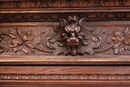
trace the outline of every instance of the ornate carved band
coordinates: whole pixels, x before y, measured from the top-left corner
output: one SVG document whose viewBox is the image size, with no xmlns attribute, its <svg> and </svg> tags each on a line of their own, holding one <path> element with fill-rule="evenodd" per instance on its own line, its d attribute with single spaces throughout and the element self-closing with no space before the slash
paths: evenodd
<svg viewBox="0 0 130 87">
<path fill-rule="evenodd" d="M 31 0 L 23 1 L 25 0 L 21 1 L 17 0 L 13 1 L 2 0 L 0 3 L 0 8 L 54 8 L 69 7 L 107 7 L 112 6 L 110 7 L 116 6 L 114 7 L 125 6 L 130 6 L 129 1 L 130 0 L 61 0 L 63 1 L 59 0 L 43 0 L 45 1 L 41 0 Z"/>
<path fill-rule="evenodd" d="M 60 13 L 58 14 L 50 13 L 52 14 L 47 13 L 43 13 L 35 14 L 34 13 L 28 14 L 23 13 L 21 14 L 11 14 L 7 13 L 5 14 L 0 14 L 0 22 L 57 22 L 61 21 L 59 19 L 63 18 L 67 19 L 68 17 L 68 16 L 72 15 L 70 16 L 75 16 L 75 12 L 74 14 L 70 13 L 72 14 L 68 13 L 64 14 Z M 81 18 L 84 17 L 85 17 L 87 21 L 119 21 L 117 20 L 122 21 L 126 21 L 130 20 L 130 13 L 125 12 L 121 13 L 111 13 L 113 12 L 109 13 L 94 13 L 96 12 L 92 13 L 87 13 L 88 12 L 84 13 L 76 13 L 77 16 Z"/>
<path fill-rule="evenodd" d="M 77 16 L 68 16 L 68 18 L 66 19 L 62 18 L 61 21 L 61 26 L 53 26 L 39 27 L 35 27 L 36 29 L 33 27 L 2 27 L 0 30 L 0 53 L 3 54 L 24 54 L 22 53 L 29 54 L 36 54 L 51 55 L 49 54 L 58 55 L 77 55 L 85 55 L 104 54 L 112 54 L 110 55 L 117 54 L 129 54 L 130 46 L 130 34 L 129 27 L 114 26 L 107 28 L 109 27 L 97 26 L 86 25 L 86 18 L 81 18 Z M 110 31 L 108 30 L 111 29 Z"/>
<path fill-rule="evenodd" d="M 126 74 L 127 75 L 123 74 L 124 75 L 116 74 L 117 75 L 113 74 L 114 75 L 108 74 L 96 74 L 92 75 L 94 74 L 81 75 L 83 74 L 79 75 L 39 75 L 41 74 L 37 75 L 32 75 L 34 74 L 30 75 L 18 74 L 20 75 L 0 75 L 0 80 L 83 80 L 92 81 L 97 80 L 95 81 L 99 80 L 98 81 L 102 80 L 109 81 L 109 80 L 116 81 L 121 80 L 119 81 L 124 80 L 130 80 L 130 75 Z"/>
</svg>

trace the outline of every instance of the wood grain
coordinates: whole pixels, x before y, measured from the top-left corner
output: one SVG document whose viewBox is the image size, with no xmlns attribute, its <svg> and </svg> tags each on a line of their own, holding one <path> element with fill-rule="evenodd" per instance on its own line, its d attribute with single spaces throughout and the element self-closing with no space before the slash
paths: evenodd
<svg viewBox="0 0 130 87">
<path fill-rule="evenodd" d="M 39 56 L 41 55 L 37 56 L 38 55 L 32 56 L 19 56 L 21 55 L 17 56 L 19 55 L 15 56 L 7 56 L 1 55 L 0 58 L 0 65 L 129 65 L 130 63 L 129 63 L 130 61 L 129 56 L 123 56 L 125 55 L 119 56 L 112 56 L 108 55 L 104 56 L 89 56 L 85 57 L 75 56 L 77 57 L 69 56 L 56 56 L 58 57 L 52 56 Z"/>
<path fill-rule="evenodd" d="M 130 87 L 130 33 L 129 34 L 130 26 L 130 15 L 129 11 L 130 7 L 130 0 L 0 0 L 0 87 Z M 58 38 L 65 34 L 68 37 L 75 40 L 79 34 L 75 33 L 75 37 L 73 38 L 66 31 L 57 33 L 56 28 L 63 30 L 67 27 L 72 31 L 74 26 L 79 27 L 80 22 L 84 20 L 81 19 L 86 19 L 84 27 L 80 25 L 80 27 L 85 29 L 81 31 L 74 29 L 77 33 L 83 32 L 83 34 L 87 35 L 92 39 L 84 40 L 91 45 L 84 47 L 81 45 L 82 49 L 82 53 L 85 49 L 87 55 L 74 55 L 76 56 L 69 55 L 65 55 L 55 56 L 53 51 L 47 50 L 43 49 L 51 49 L 49 43 L 45 43 L 47 40 L 39 39 L 37 35 L 41 34 L 41 37 L 45 39 L 46 37 L 53 38 L 51 37 Z M 97 47 L 99 38 L 103 41 L 101 42 L 102 46 Z M 67 22 L 64 27 L 61 27 L 62 23 L 59 22 L 63 19 L 63 22 Z M 53 44 L 56 49 L 59 47 L 57 44 Z M 50 41 L 53 42 L 58 41 L 58 39 L 54 40 L 54 39 Z M 72 53 L 72 49 L 68 50 L 68 52 Z M 66 40 L 62 42 L 65 44 L 68 41 Z M 75 46 L 69 45 L 71 49 Z M 36 41 L 33 42 L 34 38 L 33 39 L 34 35 Z M 32 42 L 37 45 L 37 46 L 32 45 Z M 78 25 L 76 22 L 79 17 Z M 91 52 L 86 51 L 88 48 Z M 83 37 L 82 33 L 79 37 Z M 59 49 L 57 50 L 63 51 L 63 49 Z M 55 33 L 56 33 L 54 36 L 50 36 Z M 41 42 L 44 44 L 41 47 Z M 66 18 L 72 18 L 70 23 L 70 19 Z M 39 49 L 34 51 L 35 48 Z M 47 35 L 48 32 L 51 35 Z M 49 51 L 51 53 L 45 53 Z M 33 54 L 27 54 L 31 52 Z M 8 47 L 9 49 L 4 50 Z M 65 38 L 63 36 L 62 40 Z M 34 43 L 39 41 L 39 43 Z M 78 48 L 75 48 L 76 51 Z M 46 35 L 42 34 L 45 33 Z"/>
<path fill-rule="evenodd" d="M 0 66 L 0 70 L 1 70 L 0 74 L 130 74 L 130 67 L 128 66 Z"/>
</svg>

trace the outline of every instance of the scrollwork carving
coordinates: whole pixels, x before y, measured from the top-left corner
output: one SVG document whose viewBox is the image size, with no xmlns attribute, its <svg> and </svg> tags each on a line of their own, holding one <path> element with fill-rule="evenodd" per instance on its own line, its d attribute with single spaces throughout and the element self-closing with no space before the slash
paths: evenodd
<svg viewBox="0 0 130 87">
<path fill-rule="evenodd" d="M 38 34 L 36 37 L 38 37 L 37 40 L 38 38 L 38 43 L 36 43 L 38 44 L 34 43 L 35 45 L 35 49 L 36 49 L 40 51 L 49 53 L 53 53 L 53 50 L 56 49 L 52 46 L 50 44 L 55 42 L 55 38 L 54 38 L 50 36 L 49 35 L 49 34 L 53 35 L 53 33 L 51 32 L 47 33 L 49 32 L 42 31 L 39 33 Z"/>
<path fill-rule="evenodd" d="M 61 18 L 61 25 L 44 26 L 32 27 L 1 27 L 0 32 L 0 54 L 24 54 L 33 55 L 37 54 L 44 55 L 74 55 L 72 56 L 81 55 L 85 55 L 83 56 L 90 55 L 96 55 L 100 54 L 102 55 L 107 54 L 111 55 L 118 54 L 129 54 L 130 46 L 130 36 L 129 27 L 128 27 L 124 30 L 125 27 L 121 27 L 115 26 L 111 27 L 100 25 L 91 25 L 87 24 L 86 20 L 87 18 L 86 17 L 74 16 L 68 16 L 66 19 L 66 16 Z M 111 31 L 108 30 L 111 29 Z"/>
<path fill-rule="evenodd" d="M 8 30 L 4 29 L 6 30 L 0 30 L 0 53 L 2 53 L 6 51 L 7 49 L 8 51 L 9 46 L 8 39 L 9 38 L 5 36 L 8 36 Z"/>
</svg>

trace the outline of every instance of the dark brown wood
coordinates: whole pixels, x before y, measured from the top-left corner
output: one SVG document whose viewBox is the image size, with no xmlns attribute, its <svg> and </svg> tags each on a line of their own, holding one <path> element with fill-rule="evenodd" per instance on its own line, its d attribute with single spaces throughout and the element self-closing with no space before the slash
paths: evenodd
<svg viewBox="0 0 130 87">
<path fill-rule="evenodd" d="M 129 26 L 129 22 L 125 21 L 119 22 L 108 21 L 110 22 L 105 21 L 105 23 L 103 22 L 87 22 L 80 26 L 75 24 L 69 23 L 65 26 L 61 27 L 60 23 L 56 22 L 47 22 L 37 23 L 39 22 L 32 23 L 28 22 L 27 24 L 22 22 L 23 23 L 3 23 L 0 25 L 1 27 L 1 37 L 0 35 L 1 41 L 0 40 L 1 47 L 0 52 L 2 55 L 7 54 L 12 55 L 17 54 L 30 55 L 34 55 L 38 54 L 43 55 L 52 55 L 78 55 L 82 56 L 95 55 L 128 55 L 129 53 Z M 67 33 L 66 28 L 72 29 L 70 28 L 74 26 L 75 29 L 79 28 L 79 32 L 75 33 L 75 37 L 70 35 L 72 34 L 68 32 Z M 79 42 L 72 45 L 72 41 L 69 40 L 73 38 Z M 88 20 L 85 18 L 77 19 L 78 20 L 77 24 L 79 24 L 79 22 L 84 21 L 81 19 Z M 74 54 L 73 54 L 74 48 L 75 50 Z M 63 21 L 67 20 L 69 19 L 63 19 L 65 20 Z M 70 17 L 74 17 L 76 16 L 72 16 Z"/>
<path fill-rule="evenodd" d="M 0 0 L 0 87 L 96 87 L 130 87 L 130 56 L 129 58 L 130 52 L 130 10 L 130 0 Z"/>
</svg>

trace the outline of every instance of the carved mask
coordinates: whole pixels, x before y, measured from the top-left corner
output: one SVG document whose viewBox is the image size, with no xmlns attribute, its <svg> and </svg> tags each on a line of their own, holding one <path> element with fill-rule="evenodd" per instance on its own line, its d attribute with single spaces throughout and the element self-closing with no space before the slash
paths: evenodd
<svg viewBox="0 0 130 87">
<path fill-rule="evenodd" d="M 79 35 L 81 34 L 79 34 L 82 27 L 82 24 L 85 20 L 85 18 L 80 19 L 80 20 L 75 16 L 73 17 L 69 16 L 67 20 L 63 19 L 61 21 L 61 26 L 64 27 L 65 34 L 64 32 L 62 35 L 63 40 L 68 47 L 70 52 L 71 52 L 72 55 L 76 55 L 78 46 L 80 45 L 81 42 L 81 45 L 83 41 L 83 37 L 81 36 Z"/>
</svg>

